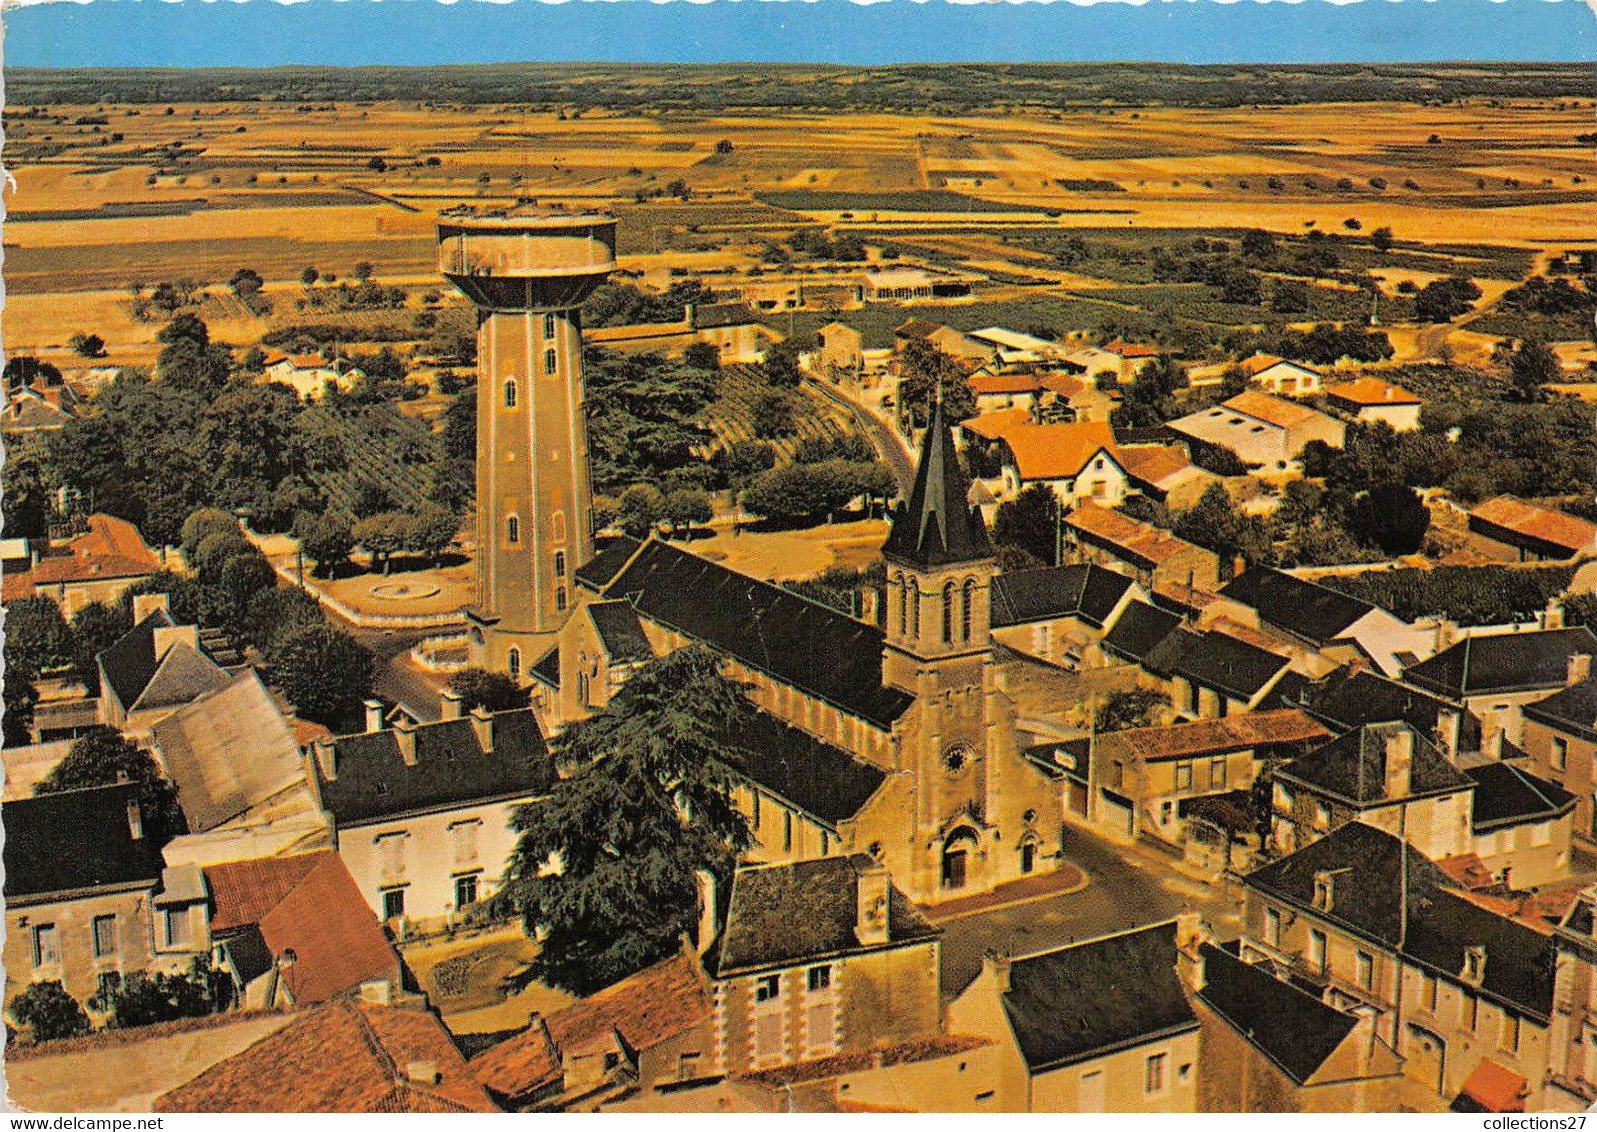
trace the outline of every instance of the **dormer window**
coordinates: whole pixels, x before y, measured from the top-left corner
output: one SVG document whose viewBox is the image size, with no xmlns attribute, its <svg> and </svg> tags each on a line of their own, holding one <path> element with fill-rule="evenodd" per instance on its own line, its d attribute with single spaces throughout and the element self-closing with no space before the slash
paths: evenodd
<svg viewBox="0 0 1597 1132">
<path fill-rule="evenodd" d="M 1328 912 L 1334 908 L 1334 874 L 1327 872 L 1319 872 L 1314 875 L 1313 884 L 1313 905 L 1316 909 Z"/>
<path fill-rule="evenodd" d="M 1486 948 L 1482 945 L 1472 945 L 1465 948 L 1464 961 L 1461 977 L 1466 981 L 1475 985 L 1479 985 L 1483 982 L 1486 959 Z"/>
</svg>

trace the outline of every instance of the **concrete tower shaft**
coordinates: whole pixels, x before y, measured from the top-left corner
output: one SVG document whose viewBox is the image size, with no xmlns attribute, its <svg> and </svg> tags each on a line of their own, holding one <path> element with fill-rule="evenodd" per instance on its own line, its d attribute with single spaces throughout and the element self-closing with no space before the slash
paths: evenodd
<svg viewBox="0 0 1597 1132">
<path fill-rule="evenodd" d="M 583 399 L 580 305 L 614 268 L 615 220 L 603 214 L 520 207 L 499 213 L 446 212 L 438 221 L 439 269 L 477 307 L 477 606 L 468 612 L 472 663 L 521 677 L 549 644 L 546 638 L 563 624 L 571 601 L 574 571 L 593 554 L 590 476 Z"/>
</svg>

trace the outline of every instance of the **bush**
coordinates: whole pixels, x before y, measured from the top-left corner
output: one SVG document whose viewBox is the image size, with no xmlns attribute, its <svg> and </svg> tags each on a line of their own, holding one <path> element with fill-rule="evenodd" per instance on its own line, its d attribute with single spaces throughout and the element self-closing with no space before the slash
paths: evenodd
<svg viewBox="0 0 1597 1132">
<path fill-rule="evenodd" d="M 507 675 L 478 668 L 466 668 L 450 678 L 450 688 L 461 696 L 461 710 L 467 712 L 479 706 L 491 712 L 506 711 L 526 707 L 530 699 L 529 690 L 520 686 Z"/>
<path fill-rule="evenodd" d="M 186 974 L 163 972 L 152 974 L 141 969 L 116 977 L 91 1000 L 91 1006 L 110 1012 L 112 1028 L 128 1028 L 213 1014 L 231 1006 L 234 996 L 234 984 L 230 975 L 220 968 L 208 967 L 196 956 Z"/>
<path fill-rule="evenodd" d="M 80 1036 L 89 1032 L 90 1022 L 81 1004 L 67 992 L 60 981 L 53 980 L 34 983 L 12 1001 L 8 1011 L 12 1019 L 20 1025 L 28 1028 L 35 1041 L 44 1042 Z"/>
</svg>

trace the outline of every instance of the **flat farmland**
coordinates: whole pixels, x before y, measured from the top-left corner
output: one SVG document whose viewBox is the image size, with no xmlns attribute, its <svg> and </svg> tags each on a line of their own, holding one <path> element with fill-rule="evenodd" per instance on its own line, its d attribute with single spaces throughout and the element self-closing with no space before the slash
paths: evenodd
<svg viewBox="0 0 1597 1132">
<path fill-rule="evenodd" d="M 1512 279 L 1531 255 L 1590 243 L 1597 193 L 1590 162 L 1591 106 L 1547 99 L 1470 99 L 1438 106 L 1395 101 L 1248 107 L 1056 105 L 949 113 L 755 108 L 693 112 L 679 98 L 728 80 L 686 73 L 657 80 L 674 94 L 672 107 L 255 101 L 15 104 L 5 118 L 14 187 L 7 187 L 5 335 L 9 348 L 50 348 L 77 330 L 104 334 L 113 361 L 143 359 L 153 330 L 116 315 L 127 285 L 185 278 L 218 289 L 241 266 L 260 272 L 271 292 L 293 285 L 306 265 L 347 277 L 357 262 L 369 262 L 383 282 L 432 282 L 431 219 L 457 202 L 502 204 L 526 197 L 613 209 L 620 220 L 621 269 L 640 273 L 656 267 L 755 275 L 766 248 L 802 225 L 855 230 L 868 241 L 900 239 L 911 253 L 989 273 L 994 286 L 1028 283 L 1056 313 L 1085 310 L 1080 294 L 1142 282 L 1136 266 L 1105 261 L 1055 265 L 1040 247 L 1007 236 L 1083 232 L 1103 241 L 1261 227 L 1285 236 L 1392 229 L 1402 249 L 1365 265 L 1393 286 L 1459 272 Z"/>
</svg>

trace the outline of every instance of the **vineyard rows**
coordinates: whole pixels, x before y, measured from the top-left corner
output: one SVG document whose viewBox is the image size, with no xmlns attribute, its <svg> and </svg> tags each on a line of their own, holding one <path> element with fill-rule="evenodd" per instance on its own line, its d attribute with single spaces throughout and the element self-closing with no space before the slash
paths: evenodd
<svg viewBox="0 0 1597 1132">
<path fill-rule="evenodd" d="M 317 404 L 305 409 L 303 420 L 312 433 L 333 437 L 342 449 L 344 467 L 310 472 L 308 477 L 326 493 L 331 511 L 342 521 L 354 522 L 354 501 L 363 483 L 374 483 L 388 492 L 399 509 L 416 510 L 427 500 L 438 452 L 437 441 L 425 423 L 403 416 L 391 405 L 370 406 L 350 414 Z"/>
<path fill-rule="evenodd" d="M 735 365 L 721 370 L 719 397 L 706 411 L 704 424 L 715 438 L 696 453 L 707 459 L 717 450 L 728 448 L 738 442 L 757 439 L 750 424 L 754 402 L 770 389 L 755 366 Z M 794 415 L 795 435 L 771 441 L 779 463 L 790 463 L 799 442 L 809 438 L 826 439 L 848 435 L 855 431 L 852 420 L 841 410 L 800 389 L 795 392 L 797 402 Z"/>
</svg>

